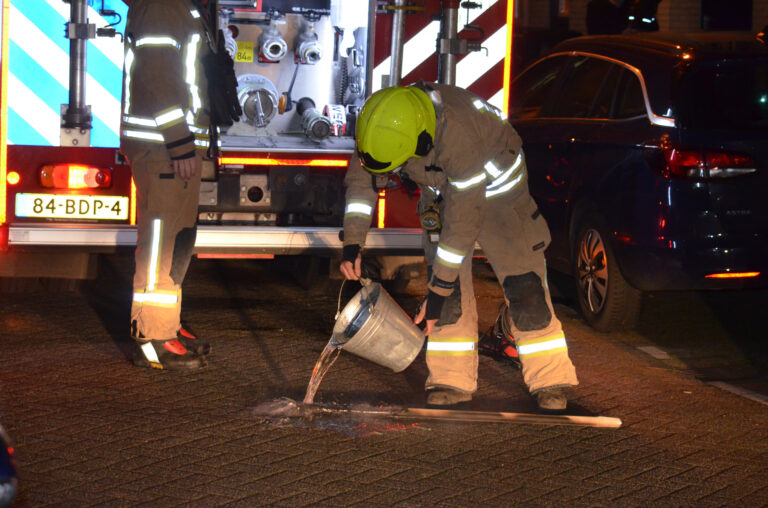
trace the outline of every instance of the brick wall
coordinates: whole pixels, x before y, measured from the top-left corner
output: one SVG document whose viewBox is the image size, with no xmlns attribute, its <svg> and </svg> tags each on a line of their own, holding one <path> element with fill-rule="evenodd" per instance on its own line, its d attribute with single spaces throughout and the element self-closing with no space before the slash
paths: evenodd
<svg viewBox="0 0 768 508">
<path fill-rule="evenodd" d="M 753 31 L 756 32 L 760 30 L 768 24 L 768 0 L 754 0 L 753 9 Z"/>
<path fill-rule="evenodd" d="M 570 16 L 569 29 L 585 34 L 587 33 L 586 26 L 586 6 L 590 0 L 570 0 Z"/>
<path fill-rule="evenodd" d="M 664 0 L 659 4 L 658 15 L 660 30 L 693 31 L 700 30 L 701 22 L 701 4 L 700 0 Z"/>
<path fill-rule="evenodd" d="M 549 26 L 549 0 L 528 0 L 525 11 L 528 18 L 528 22 L 527 26 L 533 28 L 544 28 Z"/>
<path fill-rule="evenodd" d="M 659 5 L 657 14 L 660 30 L 695 31 L 700 30 L 701 22 L 701 0 L 663 0 Z M 545 0 L 516 0 L 520 5 L 521 18 L 520 22 L 523 26 L 540 28 L 547 27 L 549 23 L 549 2 Z M 589 0 L 569 0 L 570 19 L 569 26 L 573 30 L 586 34 L 586 7 Z M 768 0 L 753 0 L 753 31 L 758 31 L 768 24 Z"/>
</svg>

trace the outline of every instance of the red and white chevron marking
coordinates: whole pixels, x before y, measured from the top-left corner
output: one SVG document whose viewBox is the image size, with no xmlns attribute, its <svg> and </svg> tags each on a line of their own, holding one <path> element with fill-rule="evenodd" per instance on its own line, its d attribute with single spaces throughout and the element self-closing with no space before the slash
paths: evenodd
<svg viewBox="0 0 768 508">
<path fill-rule="evenodd" d="M 459 37 L 466 39 L 480 38 L 480 33 L 473 30 L 460 30 L 465 24 L 472 24 L 481 27 L 485 35 L 480 42 L 485 49 L 459 56 L 456 71 L 456 85 L 466 88 L 503 110 L 504 105 L 504 85 L 505 59 L 509 43 L 507 17 L 507 9 L 513 9 L 514 0 L 479 0 L 481 8 L 471 10 L 459 9 Z M 432 14 L 440 14 L 440 0 L 424 0 L 425 12 L 406 16 L 405 41 L 403 53 L 402 84 L 407 85 L 422 79 L 426 81 L 438 81 L 438 56 L 436 52 L 436 44 L 440 23 L 430 19 Z M 374 55 L 373 90 L 381 89 L 383 77 L 389 75 L 392 15 L 378 15 L 376 26 L 376 46 Z"/>
</svg>

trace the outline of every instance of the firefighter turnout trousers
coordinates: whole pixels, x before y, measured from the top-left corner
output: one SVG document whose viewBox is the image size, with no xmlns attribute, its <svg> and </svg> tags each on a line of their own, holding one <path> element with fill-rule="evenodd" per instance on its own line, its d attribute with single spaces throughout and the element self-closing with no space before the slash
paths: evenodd
<svg viewBox="0 0 768 508">
<path fill-rule="evenodd" d="M 181 286 L 190 262 L 196 238 L 196 227 L 200 182 L 200 171 L 188 181 L 183 181 L 174 174 L 168 152 L 163 144 L 125 153 L 132 168 L 136 187 L 138 236 L 135 254 L 135 267 L 131 321 L 135 326 L 134 337 L 158 340 L 174 339 L 180 327 Z M 198 150 L 195 157 L 201 158 L 202 151 Z"/>
<path fill-rule="evenodd" d="M 524 381 L 532 394 L 546 387 L 578 385 L 575 369 L 569 357 L 565 338 L 561 325 L 554 312 L 547 283 L 544 252 L 550 241 L 549 230 L 533 199 L 526 190 L 487 198 L 485 216 L 477 240 L 492 267 L 503 290 L 508 309 L 505 317 L 518 347 Z M 478 349 L 478 319 L 472 281 L 472 252 L 461 263 L 457 285 L 446 301 L 436 327 L 429 337 L 426 356 L 429 373 L 426 388 L 445 386 L 473 393 L 477 387 Z M 438 244 L 429 242 L 425 234 L 425 250 L 428 266 L 433 266 Z"/>
</svg>

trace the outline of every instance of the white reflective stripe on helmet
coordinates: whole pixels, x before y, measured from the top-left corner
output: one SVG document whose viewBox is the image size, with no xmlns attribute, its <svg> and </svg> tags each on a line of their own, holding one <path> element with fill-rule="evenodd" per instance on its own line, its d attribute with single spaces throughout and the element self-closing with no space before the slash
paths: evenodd
<svg viewBox="0 0 768 508">
<path fill-rule="evenodd" d="M 522 162 L 522 154 L 519 154 L 516 159 L 512 166 L 508 169 L 504 171 L 504 173 L 497 177 L 487 188 L 490 190 L 498 187 L 508 180 L 513 173 L 519 168 Z"/>
<path fill-rule="evenodd" d="M 148 269 L 148 279 L 147 288 L 150 292 L 155 289 L 157 283 L 160 252 L 161 247 L 160 243 L 162 236 L 162 220 L 158 219 L 153 219 L 152 224 L 152 238 L 150 252 L 150 259 Z"/>
<path fill-rule="evenodd" d="M 453 341 L 447 341 L 443 342 L 438 339 L 430 338 L 427 345 L 427 351 L 450 351 L 454 352 L 459 351 L 474 351 L 477 347 L 474 341 L 459 342 Z"/>
<path fill-rule="evenodd" d="M 465 190 L 473 187 L 486 180 L 486 172 L 482 172 L 466 180 L 460 181 L 454 180 L 450 180 L 450 184 L 456 188 L 460 190 Z"/>
<path fill-rule="evenodd" d="M 529 355 L 548 351 L 558 349 L 566 348 L 567 346 L 566 340 L 564 336 L 561 337 L 541 342 L 530 344 L 517 344 L 518 353 L 521 356 Z"/>
<path fill-rule="evenodd" d="M 159 293 L 147 292 L 148 293 L 138 292 L 133 294 L 133 301 L 136 303 L 151 303 L 165 305 L 173 305 L 178 303 L 178 294 L 172 293 Z"/>
<path fill-rule="evenodd" d="M 460 266 L 466 256 L 458 252 L 449 249 L 441 244 L 438 244 L 436 255 L 439 260 L 446 264 L 453 266 Z"/>
<path fill-rule="evenodd" d="M 158 133 L 154 132 L 141 131 L 128 129 L 122 130 L 122 135 L 129 138 L 137 139 L 147 141 L 157 142 L 164 143 L 164 139 L 162 135 Z"/>
<path fill-rule="evenodd" d="M 135 47 L 137 48 L 145 46 L 164 47 L 172 47 L 178 50 L 182 49 L 181 48 L 181 44 L 174 39 L 170 37 L 164 36 L 147 36 L 136 40 Z"/>
<path fill-rule="evenodd" d="M 168 125 L 173 124 L 185 119 L 184 113 L 182 109 L 177 107 L 165 112 L 160 114 L 155 117 L 156 125 L 161 128 Z"/>
<path fill-rule="evenodd" d="M 357 202 L 351 202 L 346 205 L 345 214 L 356 213 L 371 216 L 373 211 L 373 207 L 365 203 Z"/>
</svg>

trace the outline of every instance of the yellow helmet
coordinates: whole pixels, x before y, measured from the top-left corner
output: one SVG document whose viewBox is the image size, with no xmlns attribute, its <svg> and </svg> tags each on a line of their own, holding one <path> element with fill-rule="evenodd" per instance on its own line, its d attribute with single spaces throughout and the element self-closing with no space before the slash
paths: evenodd
<svg viewBox="0 0 768 508">
<path fill-rule="evenodd" d="M 436 118 L 434 107 L 428 95 L 422 89 L 411 87 L 391 87 L 380 90 L 372 95 L 365 103 L 358 118 L 356 133 L 358 155 L 364 168 L 372 173 L 385 173 L 400 167 L 411 157 L 422 157 L 431 150 L 435 134 Z"/>
</svg>

